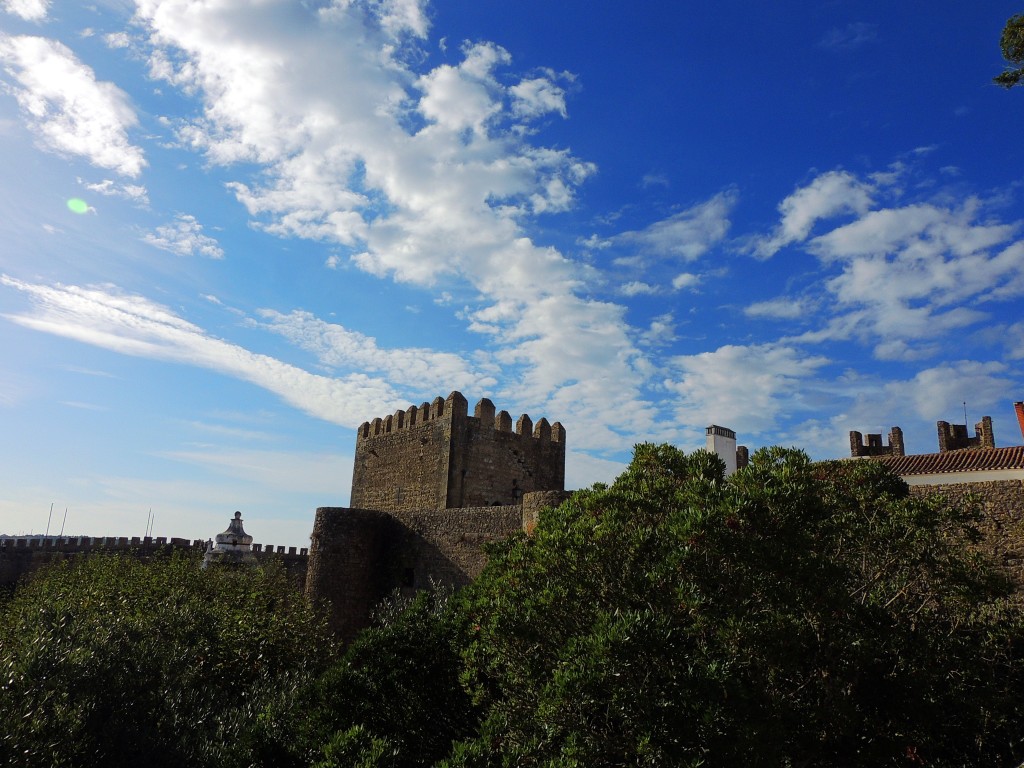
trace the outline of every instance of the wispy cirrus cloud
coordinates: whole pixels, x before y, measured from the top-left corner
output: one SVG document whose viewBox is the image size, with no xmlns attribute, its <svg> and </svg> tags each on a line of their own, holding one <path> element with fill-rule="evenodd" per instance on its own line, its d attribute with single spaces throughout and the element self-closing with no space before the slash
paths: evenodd
<svg viewBox="0 0 1024 768">
<path fill-rule="evenodd" d="M 101 195 L 126 199 L 143 206 L 148 205 L 149 201 L 148 193 L 145 187 L 141 185 L 119 183 L 111 179 L 105 179 L 100 182 L 86 182 L 79 177 L 78 181 L 87 189 Z"/>
<path fill-rule="evenodd" d="M 730 228 L 729 216 L 739 198 L 736 190 L 726 190 L 709 199 L 657 221 L 641 230 L 627 231 L 602 240 L 592 240 L 591 245 L 601 248 L 613 247 L 624 251 L 641 259 L 669 259 L 685 262 L 696 261 L 724 239 Z"/>
<path fill-rule="evenodd" d="M 0 61 L 4 66 L 7 87 L 13 92 L 40 145 L 58 154 L 84 158 L 93 165 L 133 178 L 139 176 L 146 163 L 142 150 L 129 140 L 128 132 L 137 125 L 137 118 L 126 94 L 113 83 L 98 80 L 92 68 L 82 63 L 68 47 L 58 41 L 36 36 L 10 36 L 0 33 Z"/>
<path fill-rule="evenodd" d="M 355 373 L 338 377 L 320 376 L 211 336 L 166 308 L 137 295 L 120 293 L 114 286 L 88 287 L 34 284 L 0 275 L 0 283 L 28 295 L 33 305 L 27 312 L 5 314 L 7 319 L 19 325 L 128 355 L 182 363 L 211 370 L 246 381 L 272 392 L 291 405 L 315 417 L 353 428 L 364 421 L 367 413 L 386 412 L 401 399 L 390 385 L 382 379 Z"/>
<path fill-rule="evenodd" d="M 458 354 L 422 348 L 382 349 L 373 338 L 338 324 L 325 322 L 304 311 L 296 310 L 286 314 L 264 308 L 259 312 L 260 320 L 256 324 L 283 336 L 298 346 L 315 354 L 321 363 L 334 369 L 366 371 L 383 374 L 388 381 L 397 386 L 441 392 L 456 389 L 479 392 L 492 390 L 497 384 L 498 367 L 480 352 L 477 365 Z"/>
<path fill-rule="evenodd" d="M 875 41 L 877 37 L 877 25 L 865 22 L 852 22 L 842 27 L 831 28 L 818 42 L 818 47 L 832 51 L 849 51 L 857 49 Z"/>
</svg>

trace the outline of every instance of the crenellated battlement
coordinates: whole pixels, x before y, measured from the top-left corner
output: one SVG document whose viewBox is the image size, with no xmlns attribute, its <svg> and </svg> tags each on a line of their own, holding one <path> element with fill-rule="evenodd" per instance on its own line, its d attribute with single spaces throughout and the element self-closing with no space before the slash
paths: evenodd
<svg viewBox="0 0 1024 768">
<path fill-rule="evenodd" d="M 565 430 L 558 421 L 551 425 L 544 417 L 534 425 L 532 419 L 526 414 L 522 414 L 513 426 L 511 416 L 505 409 L 497 413 L 493 402 L 487 398 L 482 398 L 476 403 L 472 418 L 468 414 L 468 401 L 459 391 L 452 391 L 446 399 L 439 396 L 429 403 L 424 402 L 384 417 L 379 417 L 361 424 L 357 431 L 357 442 L 382 437 L 403 431 L 427 428 L 430 424 L 440 420 L 449 423 L 468 418 L 479 420 L 479 429 L 492 429 L 499 432 L 515 434 L 519 436 L 556 442 L 565 442 Z"/>
<path fill-rule="evenodd" d="M 479 399 L 470 415 L 468 400 L 455 390 L 447 396 L 362 423 L 357 432 L 351 501 L 353 507 L 388 511 L 456 508 L 519 504 L 524 493 L 563 489 L 566 431 L 560 423 L 541 418 L 536 423 L 525 413 L 514 422 L 507 410 L 498 412 L 489 398 Z"/>
<path fill-rule="evenodd" d="M 45 550 L 66 553 L 88 552 L 94 550 L 186 550 L 204 551 L 208 542 L 200 539 L 193 540 L 171 537 L 93 537 L 83 536 L 67 537 L 45 536 L 0 536 L 0 550 Z M 308 548 L 277 546 L 275 551 L 274 545 L 252 544 L 252 551 L 257 553 L 305 556 L 308 552 Z"/>
<path fill-rule="evenodd" d="M 851 457 L 883 456 L 884 455 L 903 456 L 905 452 L 903 434 L 900 427 L 895 426 L 890 429 L 888 437 L 888 445 L 883 445 L 881 433 L 863 435 L 860 431 L 849 431 Z"/>
</svg>

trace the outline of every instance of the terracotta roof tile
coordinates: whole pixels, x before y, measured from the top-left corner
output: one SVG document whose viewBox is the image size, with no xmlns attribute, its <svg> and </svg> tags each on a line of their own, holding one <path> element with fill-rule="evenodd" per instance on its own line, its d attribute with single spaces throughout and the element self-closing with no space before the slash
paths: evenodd
<svg viewBox="0 0 1024 768">
<path fill-rule="evenodd" d="M 904 456 L 886 456 L 878 458 L 897 474 L 901 476 L 991 470 L 1024 469 L 1024 446 L 1012 446 L 1003 448 L 985 449 L 968 449 L 929 454 L 923 454 Z"/>
</svg>

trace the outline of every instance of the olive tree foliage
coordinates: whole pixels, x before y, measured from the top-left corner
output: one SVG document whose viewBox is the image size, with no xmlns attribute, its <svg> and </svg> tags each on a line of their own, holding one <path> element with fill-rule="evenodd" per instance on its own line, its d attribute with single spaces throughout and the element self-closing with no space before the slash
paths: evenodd
<svg viewBox="0 0 1024 768">
<path fill-rule="evenodd" d="M 1004 71 L 994 78 L 994 82 L 1008 89 L 1018 85 L 1024 77 L 1024 13 L 1010 17 L 1003 30 L 1000 40 L 1000 47 L 1003 57 L 1009 65 Z"/>
<path fill-rule="evenodd" d="M 197 558 L 177 556 L 145 563 L 130 557 L 100 555 L 63 562 L 35 576 L 0 608 L 0 765 L 20 766 L 198 766 L 273 765 L 275 751 L 280 751 L 277 718 L 288 713 L 295 693 L 322 669 L 332 647 L 323 622 L 276 563 L 240 570 L 200 569 Z"/>
<path fill-rule="evenodd" d="M 750 465 L 726 480 L 721 460 L 703 450 L 688 456 L 670 446 L 640 445 L 627 471 L 612 484 L 578 492 L 560 508 L 544 513 L 532 537 L 517 537 L 495 548 L 482 577 L 463 594 L 464 682 L 485 714 L 479 733 L 456 744 L 445 766 L 735 766 L 1018 765 L 1022 757 L 1020 613 L 1007 598 L 1010 587 L 970 545 L 977 537 L 974 510 L 910 496 L 906 485 L 875 461 L 812 464 L 803 452 L 773 448 L 755 452 Z"/>
</svg>

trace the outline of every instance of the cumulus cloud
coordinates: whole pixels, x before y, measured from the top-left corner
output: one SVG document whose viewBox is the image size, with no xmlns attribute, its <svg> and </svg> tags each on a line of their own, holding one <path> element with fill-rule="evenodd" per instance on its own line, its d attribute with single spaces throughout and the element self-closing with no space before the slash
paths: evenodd
<svg viewBox="0 0 1024 768">
<path fill-rule="evenodd" d="M 701 276 L 693 273 L 684 272 L 677 275 L 672 281 L 672 287 L 677 290 L 690 289 L 694 289 L 702 280 Z"/>
<path fill-rule="evenodd" d="M 563 118 L 567 117 L 566 96 L 564 89 L 555 82 L 555 78 L 550 73 L 548 76 L 525 79 L 514 85 L 509 89 L 513 98 L 512 111 L 517 116 L 534 118 L 544 114 L 553 112 L 559 114 Z"/>
<path fill-rule="evenodd" d="M 18 16 L 27 21 L 34 21 L 38 22 L 46 19 L 51 0 L 4 0 L 3 7 L 7 13 Z"/>
<path fill-rule="evenodd" d="M 785 245 L 795 245 L 817 258 L 822 268 L 819 284 L 827 301 L 816 302 L 814 309 L 828 309 L 820 327 L 788 341 L 811 342 L 850 340 L 872 345 L 877 359 L 910 361 L 930 358 L 942 349 L 936 340 L 989 318 L 988 305 L 1024 296 L 1024 240 L 1019 239 L 1020 222 L 1002 222 L 995 216 L 1000 205 L 972 197 L 955 204 L 940 192 L 930 199 L 895 205 L 905 192 L 894 187 L 904 168 L 891 175 L 875 174 L 866 182 L 845 171 L 825 172 L 785 199 L 779 206 L 782 220 L 772 235 L 753 240 L 754 255 L 768 257 Z M 785 298 L 754 303 L 744 311 L 748 316 L 797 317 L 805 311 L 799 304 L 787 305 Z M 810 322 L 823 318 L 807 315 Z"/>
<path fill-rule="evenodd" d="M 774 430 L 782 417 L 790 417 L 800 411 L 813 411 L 816 405 L 805 401 L 806 385 L 829 360 L 823 356 L 808 355 L 798 347 L 777 344 L 725 345 L 713 351 L 674 357 L 669 362 L 675 375 L 665 382 L 665 387 L 679 396 L 677 411 L 680 420 L 695 429 L 713 423 L 742 428 L 748 432 L 762 433 Z"/>
<path fill-rule="evenodd" d="M 631 281 L 626 283 L 620 288 L 620 292 L 626 296 L 633 297 L 639 295 L 651 295 L 659 292 L 659 288 L 642 281 Z"/>
<path fill-rule="evenodd" d="M 983 415 L 992 415 L 996 423 L 1012 424 L 1009 394 L 1019 385 L 1010 367 L 998 361 L 968 360 L 951 360 L 919 371 L 909 378 L 883 379 L 877 376 L 867 380 L 856 376 L 843 394 L 843 406 L 831 421 L 837 434 L 844 436 L 851 430 L 886 433 L 891 426 L 899 426 L 903 429 L 909 452 L 936 452 L 935 423 L 940 420 L 963 424 L 963 402 L 968 402 L 970 427 Z"/>
<path fill-rule="evenodd" d="M 386 412 L 401 400 L 383 379 L 356 374 L 335 378 L 317 375 L 213 337 L 166 308 L 137 295 L 123 294 L 113 286 L 87 287 L 31 284 L 6 276 L 0 276 L 0 283 L 30 296 L 32 307 L 28 312 L 4 315 L 11 321 L 28 328 L 72 339 L 123 354 L 187 364 L 208 369 L 252 383 L 274 393 L 287 403 L 313 416 L 354 429 L 364 421 L 367 413 Z"/>
<path fill-rule="evenodd" d="M 47 38 L 28 36 L 8 36 L 0 33 L 0 58 L 10 87 L 39 142 L 44 148 L 63 155 L 82 157 L 95 166 L 112 170 L 124 176 L 138 177 L 146 163 L 142 150 L 130 142 L 128 133 L 138 122 L 126 94 L 110 82 L 98 81 L 93 70 L 78 60 L 72 51 L 61 43 Z"/>
<path fill-rule="evenodd" d="M 224 252 L 215 239 L 202 233 L 202 227 L 193 215 L 179 214 L 174 223 L 157 227 L 156 231 L 144 234 L 143 241 L 158 248 L 183 256 L 199 255 L 214 259 L 224 258 Z"/>
<path fill-rule="evenodd" d="M 573 435 L 582 444 L 622 446 L 628 420 L 652 421 L 653 406 L 640 395 L 648 364 L 636 347 L 622 307 L 580 296 L 586 269 L 556 249 L 530 239 L 526 225 L 532 217 L 571 209 L 578 189 L 597 169 L 566 150 L 533 144 L 532 121 L 566 114 L 564 85 L 572 76 L 541 71 L 519 78 L 510 72 L 511 55 L 499 46 L 486 41 L 464 44 L 454 60 L 422 70 L 416 44 L 426 29 L 418 4 L 352 1 L 315 11 L 281 0 L 260 3 L 139 0 L 137 19 L 148 39 L 151 73 L 201 99 L 201 117 L 174 126 L 180 143 L 204 153 L 209 163 L 228 166 L 238 161 L 257 164 L 261 173 L 237 177 L 228 185 L 260 227 L 275 234 L 327 241 L 340 249 L 328 266 L 344 263 L 377 276 L 434 288 L 443 297 L 451 283 L 475 296 L 461 314 L 469 329 L 483 334 L 512 383 L 497 395 L 533 407 L 563 396 L 573 411 L 544 406 L 587 426 Z M 615 395 L 595 384 L 608 379 L 620 383 L 619 397 L 636 401 L 635 409 L 608 407 Z M 662 233 L 662 246 L 652 234 L 650 246 L 691 252 L 693 246 L 669 244 L 670 233 Z M 677 222 L 675 240 L 686 234 Z"/>
<path fill-rule="evenodd" d="M 930 203 L 867 212 L 857 220 L 816 237 L 808 243 L 808 250 L 827 264 L 837 264 L 842 270 L 826 284 L 841 309 L 859 312 L 864 321 L 860 328 L 886 342 L 934 338 L 947 332 L 974 324 L 988 317 L 983 307 L 988 303 L 1024 295 L 1024 241 L 1014 239 L 1020 225 L 995 223 L 983 217 L 979 201 L 969 200 L 961 206 L 947 207 Z M 881 348 L 883 356 L 894 357 L 891 346 Z"/>
</svg>

